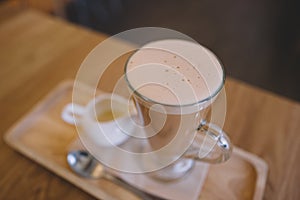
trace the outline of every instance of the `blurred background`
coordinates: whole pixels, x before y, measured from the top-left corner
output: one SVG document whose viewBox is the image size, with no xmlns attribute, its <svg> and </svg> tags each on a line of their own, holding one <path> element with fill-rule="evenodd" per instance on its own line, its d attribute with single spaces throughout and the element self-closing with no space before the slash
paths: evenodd
<svg viewBox="0 0 300 200">
<path fill-rule="evenodd" d="M 76 24 L 111 35 L 130 29 L 139 27 L 152 26 L 174 29 L 188 35 L 214 52 L 224 64 L 227 75 L 292 99 L 300 101 L 300 11 L 299 1 L 293 0 L 229 0 L 223 1 L 215 0 L 102 0 L 5 0 L 17 3 L 23 7 L 32 7 L 50 15 L 54 15 Z"/>
</svg>

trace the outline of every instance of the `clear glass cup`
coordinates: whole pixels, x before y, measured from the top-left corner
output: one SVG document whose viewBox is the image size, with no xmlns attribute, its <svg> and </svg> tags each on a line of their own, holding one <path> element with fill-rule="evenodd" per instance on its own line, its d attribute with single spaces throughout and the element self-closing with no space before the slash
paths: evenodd
<svg viewBox="0 0 300 200">
<path fill-rule="evenodd" d="M 160 169 L 154 172 L 150 173 L 153 177 L 166 181 L 176 180 L 189 172 L 193 167 L 196 161 L 202 161 L 210 163 L 220 163 L 229 159 L 232 151 L 232 146 L 228 137 L 221 128 L 214 124 L 209 122 L 212 104 L 218 96 L 225 83 L 225 75 L 224 70 L 218 59 L 208 50 L 200 45 L 188 41 L 178 40 L 164 40 L 150 43 L 146 45 L 132 55 L 127 62 L 125 69 L 125 78 L 128 87 L 131 91 L 138 115 L 147 137 L 148 144 L 147 149 L 148 152 L 156 152 L 153 157 L 151 164 L 157 165 Z M 155 84 L 160 85 L 165 83 L 164 76 L 160 79 L 151 80 L 151 73 L 157 73 L 152 77 L 159 77 L 163 71 L 176 70 L 176 67 L 169 65 L 176 65 L 176 63 L 163 59 L 164 55 L 169 53 L 182 65 L 192 65 L 201 75 L 205 81 L 209 94 L 201 99 L 197 96 L 197 92 L 193 87 L 189 88 L 196 98 L 186 100 L 188 87 L 181 95 L 176 90 L 172 91 L 179 100 L 177 103 L 169 103 L 168 101 L 155 99 L 151 93 L 141 89 L 144 85 L 151 84 Z M 201 69 L 201 67 L 197 68 L 197 61 L 203 62 L 203 59 L 207 59 L 206 64 L 210 64 L 213 68 L 218 65 L 216 69 L 210 68 Z M 147 53 L 142 53 L 143 56 L 137 55 L 145 49 L 159 52 L 156 57 L 153 51 L 152 53 L 153 60 L 147 56 Z M 177 84 L 182 84 L 183 79 L 170 79 L 173 83 L 177 80 Z M 139 60 L 137 65 L 133 67 L 129 66 L 137 60 Z M 138 70 L 138 66 L 142 69 L 139 73 L 135 74 L 134 70 Z M 141 67 L 145 67 L 145 72 Z M 181 59 L 180 63 L 177 59 Z M 153 65 L 152 69 L 149 65 Z M 165 76 L 166 80 L 169 77 Z M 191 81 L 187 78 L 186 81 Z M 192 85 L 192 82 L 187 85 Z"/>
</svg>

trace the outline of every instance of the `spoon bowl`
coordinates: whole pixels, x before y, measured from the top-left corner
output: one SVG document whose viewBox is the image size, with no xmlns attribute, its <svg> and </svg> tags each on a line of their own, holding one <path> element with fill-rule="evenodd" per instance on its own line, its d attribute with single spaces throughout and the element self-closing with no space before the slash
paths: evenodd
<svg viewBox="0 0 300 200">
<path fill-rule="evenodd" d="M 67 161 L 72 170 L 78 174 L 86 178 L 96 178 L 94 179 L 100 178 L 104 176 L 104 169 L 103 165 L 94 158 L 91 154 L 86 151 L 82 150 L 78 150 L 76 151 L 72 151 L 68 153 L 67 157 Z"/>
</svg>

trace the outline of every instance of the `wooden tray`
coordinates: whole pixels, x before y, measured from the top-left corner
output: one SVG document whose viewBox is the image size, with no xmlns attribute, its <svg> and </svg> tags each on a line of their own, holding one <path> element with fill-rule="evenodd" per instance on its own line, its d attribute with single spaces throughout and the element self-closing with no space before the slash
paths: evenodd
<svg viewBox="0 0 300 200">
<path fill-rule="evenodd" d="M 69 81 L 62 83 L 56 88 L 30 112 L 12 127 L 5 135 L 6 142 L 12 147 L 26 156 L 40 164 L 97 198 L 102 199 L 139 199 L 128 191 L 104 179 L 94 180 L 88 180 L 77 176 L 71 172 L 66 162 L 66 155 L 72 142 L 77 136 L 76 131 L 74 127 L 65 123 L 61 119 L 61 111 L 66 104 L 71 102 L 73 86 L 73 82 Z M 262 199 L 267 176 L 267 164 L 261 158 L 237 148 L 235 148 L 231 159 L 225 163 L 216 165 L 211 165 L 209 169 L 208 174 L 199 197 L 199 199 L 253 199 L 257 200 Z M 91 98 L 90 94 L 83 89 L 81 103 L 85 103 Z"/>
</svg>

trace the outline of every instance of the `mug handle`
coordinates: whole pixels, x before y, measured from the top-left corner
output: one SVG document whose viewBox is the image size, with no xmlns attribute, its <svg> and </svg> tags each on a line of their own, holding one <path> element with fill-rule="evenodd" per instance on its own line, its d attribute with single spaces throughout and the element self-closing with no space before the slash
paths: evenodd
<svg viewBox="0 0 300 200">
<path fill-rule="evenodd" d="M 213 164 L 216 163 L 220 163 L 224 162 L 230 158 L 232 151 L 232 145 L 229 138 L 225 132 L 218 126 L 212 123 L 208 123 L 206 120 L 202 120 L 198 128 L 197 129 L 197 133 L 195 137 L 196 145 L 193 144 L 191 149 L 189 149 L 185 157 L 194 159 L 198 161 L 201 161 Z M 204 139 L 203 136 L 203 132 L 204 134 Z M 202 134 L 202 139 L 201 137 Z M 199 147 L 200 144 L 200 149 Z"/>
<path fill-rule="evenodd" d="M 68 103 L 64 108 L 61 114 L 61 118 L 66 122 L 72 125 L 75 125 L 76 123 L 76 117 L 80 117 L 84 112 L 84 107 L 80 105 L 73 103 Z"/>
</svg>

